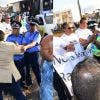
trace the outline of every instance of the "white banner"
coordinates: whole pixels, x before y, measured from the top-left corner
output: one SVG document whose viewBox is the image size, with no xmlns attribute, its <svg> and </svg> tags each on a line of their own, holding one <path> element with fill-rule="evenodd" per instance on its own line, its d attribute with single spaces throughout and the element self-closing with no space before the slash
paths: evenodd
<svg viewBox="0 0 100 100">
<path fill-rule="evenodd" d="M 75 51 L 73 52 L 65 52 L 61 53 L 63 52 L 59 53 L 61 52 L 58 53 L 56 49 L 56 51 L 54 51 L 54 67 L 55 69 L 58 73 L 65 83 L 72 97 L 73 95 L 72 86 L 70 74 L 71 74 L 74 68 L 79 62 L 83 61 L 86 57 L 87 56 L 88 57 L 89 55 L 89 57 L 93 55 L 91 55 L 92 53 L 90 48 L 89 48 L 86 50 L 84 50 L 82 46 L 80 44 L 76 43 L 75 46 Z M 60 49 L 59 47 L 58 49 Z"/>
</svg>

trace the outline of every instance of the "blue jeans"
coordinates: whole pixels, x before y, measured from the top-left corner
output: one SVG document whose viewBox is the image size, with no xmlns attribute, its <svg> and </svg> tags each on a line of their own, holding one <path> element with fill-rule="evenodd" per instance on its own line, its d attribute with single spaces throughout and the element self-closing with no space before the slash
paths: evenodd
<svg viewBox="0 0 100 100">
<path fill-rule="evenodd" d="M 40 100 L 53 100 L 53 63 L 51 62 L 49 62 L 45 60 L 43 63 L 41 71 L 41 79 L 40 92 Z"/>
</svg>

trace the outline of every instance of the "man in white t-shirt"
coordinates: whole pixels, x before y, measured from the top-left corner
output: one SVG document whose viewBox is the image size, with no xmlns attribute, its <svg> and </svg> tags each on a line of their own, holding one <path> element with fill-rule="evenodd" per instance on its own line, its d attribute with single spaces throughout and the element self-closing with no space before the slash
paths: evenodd
<svg viewBox="0 0 100 100">
<path fill-rule="evenodd" d="M 75 28 L 71 25 L 73 24 L 69 24 L 65 23 L 63 24 L 64 34 L 60 37 L 53 37 L 53 52 L 54 58 L 58 57 L 59 59 L 59 57 L 69 59 L 70 56 L 71 58 L 71 56 L 76 54 L 73 52 L 75 50 L 74 43 L 77 43 L 78 41 L 78 39 L 73 32 L 73 28 Z M 62 65 L 59 67 L 56 65 L 54 65 L 54 67 L 56 70 L 55 72 L 54 70 L 54 87 L 57 92 L 58 92 L 58 96 L 60 100 L 71 100 L 71 96 L 69 90 L 68 92 L 68 87 L 66 86 L 64 82 L 61 78 L 61 76 L 59 76 L 59 73 L 64 72 L 62 71 L 64 67 L 62 66 L 64 65 Z M 73 67 L 73 63 L 72 66 L 69 61 L 68 66 L 66 66 L 68 69 L 69 70 Z M 60 71 L 58 71 L 59 68 L 60 68 Z M 70 66 L 71 68 L 68 67 Z"/>
<path fill-rule="evenodd" d="M 7 12 L 7 14 L 5 14 L 4 18 L 5 22 L 1 23 L 3 24 L 3 31 L 5 34 L 5 39 L 4 40 L 6 40 L 6 38 L 7 38 L 10 33 L 11 35 L 12 29 L 10 23 L 10 16 Z"/>
<path fill-rule="evenodd" d="M 79 27 L 75 32 L 75 33 L 79 39 L 79 42 L 85 47 L 91 42 L 93 38 L 93 35 L 92 30 L 91 32 L 88 28 L 87 30 L 87 19 L 86 18 L 82 18 L 80 21 L 80 23 Z"/>
<path fill-rule="evenodd" d="M 12 30 L 10 23 L 10 15 L 9 14 L 5 14 L 5 22 L 3 23 L 4 27 L 5 31 L 4 29 L 5 34 L 10 34 Z"/>
<path fill-rule="evenodd" d="M 64 31 L 64 34 L 60 37 L 64 42 L 65 40 L 66 46 L 65 50 L 66 48 L 67 50 L 68 51 L 74 51 L 74 44 L 79 42 L 79 38 L 77 36 L 74 32 L 74 25 L 72 23 L 68 23 L 67 25 L 66 21 L 62 26 Z"/>
</svg>

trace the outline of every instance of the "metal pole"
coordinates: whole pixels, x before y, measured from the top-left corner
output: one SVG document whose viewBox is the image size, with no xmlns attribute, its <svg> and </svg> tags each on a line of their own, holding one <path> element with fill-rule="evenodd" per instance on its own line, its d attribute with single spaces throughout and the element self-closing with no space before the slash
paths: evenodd
<svg viewBox="0 0 100 100">
<path fill-rule="evenodd" d="M 52 9 L 53 0 L 50 0 L 50 12 Z"/>
<path fill-rule="evenodd" d="M 80 15 L 80 19 L 81 17 L 82 19 L 81 8 L 79 0 L 77 0 L 78 7 Z"/>
<path fill-rule="evenodd" d="M 43 11 L 43 0 L 40 0 L 40 15 Z"/>
</svg>

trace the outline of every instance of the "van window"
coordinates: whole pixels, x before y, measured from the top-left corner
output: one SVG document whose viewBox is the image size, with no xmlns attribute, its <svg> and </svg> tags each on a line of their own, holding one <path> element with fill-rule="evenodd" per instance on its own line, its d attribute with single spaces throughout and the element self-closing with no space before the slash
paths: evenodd
<svg viewBox="0 0 100 100">
<path fill-rule="evenodd" d="M 39 17 L 38 21 L 39 19 L 39 25 L 44 25 L 44 23 L 42 17 Z"/>
<path fill-rule="evenodd" d="M 53 24 L 53 15 L 49 15 L 51 16 L 47 16 L 43 17 L 45 18 L 46 24 Z"/>
</svg>

